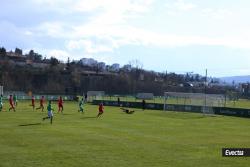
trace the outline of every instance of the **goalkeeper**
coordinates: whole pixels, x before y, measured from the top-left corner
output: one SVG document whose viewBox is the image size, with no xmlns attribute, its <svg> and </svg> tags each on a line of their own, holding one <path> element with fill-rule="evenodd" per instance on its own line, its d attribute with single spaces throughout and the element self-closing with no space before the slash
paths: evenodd
<svg viewBox="0 0 250 167">
<path fill-rule="evenodd" d="M 131 110 L 124 108 L 119 108 L 123 111 L 121 112 L 124 112 L 128 114 L 132 114 L 136 111 L 133 110 Z"/>
</svg>

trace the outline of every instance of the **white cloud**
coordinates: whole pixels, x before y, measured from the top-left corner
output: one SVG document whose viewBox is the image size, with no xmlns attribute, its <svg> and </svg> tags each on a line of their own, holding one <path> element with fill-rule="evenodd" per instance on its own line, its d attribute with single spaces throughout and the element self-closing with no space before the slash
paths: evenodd
<svg viewBox="0 0 250 167">
<path fill-rule="evenodd" d="M 232 36 L 213 38 L 208 37 L 204 36 L 197 36 L 193 35 L 189 36 L 181 35 L 168 34 L 158 33 L 151 31 L 130 26 L 115 26 L 117 25 L 109 26 L 103 25 L 101 30 L 94 25 L 90 24 L 85 26 L 75 28 L 75 36 L 81 36 L 89 38 L 94 37 L 105 42 L 104 43 L 112 48 L 118 48 L 124 45 L 139 45 L 150 46 L 171 47 L 191 45 L 216 45 L 228 47 L 239 48 L 250 48 L 250 39 L 246 38 Z M 111 48 L 110 51 L 114 51 Z M 98 44 L 98 42 L 94 44 Z"/>
<path fill-rule="evenodd" d="M 178 10 L 183 11 L 188 11 L 193 9 L 197 6 L 196 5 L 191 3 L 187 3 L 182 0 L 178 0 L 175 4 L 174 2 L 174 5 Z"/>
<path fill-rule="evenodd" d="M 66 48 L 71 51 L 74 50 L 79 50 L 83 48 L 85 43 L 84 42 L 83 40 L 77 40 L 79 41 L 71 40 L 70 41 L 66 43 Z"/>
<path fill-rule="evenodd" d="M 85 53 L 84 58 L 92 58 L 96 60 L 98 60 L 98 62 L 103 62 L 107 64 L 110 64 L 112 62 L 116 62 L 114 56 L 110 55 L 101 55 L 101 56 L 97 54 L 86 54 Z"/>
<path fill-rule="evenodd" d="M 90 0 L 92 1 L 86 0 L 33 0 L 34 3 L 63 12 L 77 12 L 90 12 L 86 21 L 71 24 L 69 20 L 61 18 L 61 19 L 53 21 L 48 21 L 41 23 L 35 27 L 21 29 L 26 36 L 37 38 L 46 38 L 48 37 L 58 39 L 64 42 L 66 46 L 59 47 L 55 47 L 56 49 L 48 51 L 48 55 L 60 55 L 63 57 L 67 57 L 70 52 L 78 51 L 82 54 L 92 54 L 114 52 L 124 45 L 137 45 L 163 47 L 175 47 L 191 45 L 215 45 L 238 48 L 250 48 L 250 38 L 245 38 L 247 35 L 234 36 L 226 35 L 228 36 L 214 38 L 205 36 L 191 35 L 182 35 L 171 33 L 162 33 L 149 30 L 145 27 L 141 28 L 136 27 L 129 24 L 129 19 L 136 18 L 141 15 L 142 16 L 151 9 L 154 0 Z M 185 12 L 197 9 L 196 12 L 201 12 L 203 16 L 218 18 L 220 19 L 231 15 L 232 14 L 229 10 L 223 9 L 212 9 L 208 8 L 204 9 L 198 9 L 198 5 L 192 3 L 186 0 L 178 0 L 174 2 L 166 4 L 168 11 L 173 14 L 177 12 Z M 59 50 L 58 49 L 67 49 L 67 51 Z"/>
<path fill-rule="evenodd" d="M 114 48 L 112 44 L 110 45 L 107 43 L 99 41 L 100 42 L 94 42 L 91 40 L 72 40 L 68 42 L 66 46 L 68 50 L 72 50 L 70 51 L 77 50 L 81 50 L 85 52 L 87 54 L 92 54 L 108 52 L 113 52 L 114 50 Z"/>
<path fill-rule="evenodd" d="M 90 0 L 52 0 L 32 0 L 34 3 L 47 8 L 51 8 L 58 11 L 71 12 L 90 12 L 98 10 L 104 11 L 109 10 L 115 10 L 123 12 L 125 11 L 138 12 L 144 12 L 148 9 L 147 7 L 152 4 L 155 0 Z"/>
<path fill-rule="evenodd" d="M 71 37 L 70 32 L 71 26 L 66 23 L 55 21 L 57 22 L 44 22 L 35 27 L 30 29 L 29 31 L 34 34 L 37 36 L 45 36 L 55 38 L 69 38 Z"/>
<path fill-rule="evenodd" d="M 54 38 L 60 38 L 66 40 L 66 48 L 71 51 L 74 50 L 83 50 L 88 54 L 92 53 L 93 54 L 103 52 L 112 52 L 120 46 L 127 44 L 135 43 L 139 39 L 132 37 L 131 30 L 132 28 L 127 22 L 127 20 L 147 12 L 154 0 L 124 0 L 120 1 L 114 0 L 108 0 L 104 1 L 98 0 L 89 1 L 85 0 L 75 0 L 77 1 L 64 0 L 59 4 L 71 4 L 67 6 L 66 5 L 65 10 L 69 9 L 75 11 L 95 11 L 95 15 L 90 15 L 88 22 L 84 23 L 80 23 L 76 26 L 77 25 L 71 25 L 64 22 L 45 22 L 33 28 L 33 34 L 37 34 L 37 36 L 46 36 Z M 57 2 L 43 1 L 37 0 L 36 3 L 45 4 L 59 8 Z"/>
<path fill-rule="evenodd" d="M 89 3 L 86 0 L 80 1 L 79 0 L 71 4 L 71 8 L 77 11 L 81 9 L 85 11 L 100 9 L 97 15 L 91 15 L 91 20 L 85 23 L 82 23 L 76 26 L 61 22 L 46 22 L 39 25 L 36 29 L 36 34 L 46 35 L 55 38 L 61 38 L 69 42 L 66 42 L 66 47 L 69 51 L 78 50 L 88 54 L 93 54 L 105 52 L 114 52 L 114 50 L 122 46 L 127 45 L 159 46 L 162 47 L 174 47 L 190 45 L 217 45 L 229 47 L 250 48 L 249 43 L 250 43 L 247 39 L 243 40 L 239 37 L 210 38 L 205 36 L 189 36 L 174 34 L 167 34 L 155 32 L 141 28 L 137 28 L 130 25 L 127 21 L 129 13 L 135 14 L 147 12 L 153 2 L 152 0 L 144 1 L 141 0 L 137 1 L 124 0 L 124 1 L 107 0 L 107 1 L 94 0 Z M 179 0 L 167 7 L 181 11 L 188 11 L 194 9 L 197 5 L 181 0 Z M 212 14 L 216 17 L 220 15 L 229 14 L 228 10 L 219 10 L 215 11 L 211 9 L 207 9 L 202 12 L 207 15 Z M 71 0 L 65 0 L 64 3 L 69 3 Z"/>
<path fill-rule="evenodd" d="M 185 12 L 190 11 L 196 8 L 197 6 L 198 5 L 188 2 L 183 1 L 185 0 L 177 0 L 176 2 L 172 3 L 166 3 L 165 5 L 167 8 L 169 14 L 174 15 L 175 15 L 181 12 Z"/>
<path fill-rule="evenodd" d="M 175 47 L 191 45 L 205 45 L 222 46 L 234 48 L 250 48 L 250 38 L 243 38 L 240 36 L 236 36 L 216 37 L 218 38 L 211 37 L 191 35 L 183 35 L 162 33 L 158 33 L 140 28 L 136 28 L 125 24 L 124 25 L 114 24 L 98 23 L 92 22 L 79 26 L 65 27 L 61 25 L 56 22 L 54 26 L 53 23 L 47 23 L 43 24 L 40 28 L 42 33 L 54 38 L 61 38 L 66 41 L 65 46 L 69 51 L 77 50 L 89 54 L 93 54 L 105 52 L 113 52 L 122 46 L 127 45 L 140 45 L 145 46 L 168 47 Z"/>
<path fill-rule="evenodd" d="M 230 10 L 224 9 L 218 9 L 204 8 L 206 9 L 202 9 L 201 14 L 202 12 L 202 15 L 210 18 L 219 19 L 224 19 L 229 17 L 233 15 L 233 14 Z"/>
<path fill-rule="evenodd" d="M 66 61 L 70 55 L 69 53 L 63 50 L 54 49 L 52 50 L 48 50 L 47 52 L 47 56 L 52 57 L 54 57 L 60 60 Z"/>
<path fill-rule="evenodd" d="M 33 34 L 31 31 L 27 30 L 23 32 L 25 33 L 24 34 L 28 36 L 34 35 Z"/>
<path fill-rule="evenodd" d="M 33 33 L 26 28 L 22 27 L 20 27 L 11 22 L 5 21 L 0 21 L 0 37 L 1 35 L 0 41 L 1 45 L 5 46 L 8 49 L 15 49 L 15 47 L 24 48 L 30 45 L 29 47 L 33 47 L 41 45 L 40 44 L 32 38 Z"/>
</svg>

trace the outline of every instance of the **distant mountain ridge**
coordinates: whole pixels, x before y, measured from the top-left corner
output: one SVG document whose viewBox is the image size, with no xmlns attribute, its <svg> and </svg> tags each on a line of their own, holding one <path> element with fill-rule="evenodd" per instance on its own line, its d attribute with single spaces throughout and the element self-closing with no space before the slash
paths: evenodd
<svg viewBox="0 0 250 167">
<path fill-rule="evenodd" d="M 245 83 L 250 82 L 250 75 L 245 75 L 247 76 L 238 76 L 226 77 L 222 77 L 219 79 L 223 82 L 230 83 L 234 83 L 232 82 L 237 83 Z"/>
</svg>

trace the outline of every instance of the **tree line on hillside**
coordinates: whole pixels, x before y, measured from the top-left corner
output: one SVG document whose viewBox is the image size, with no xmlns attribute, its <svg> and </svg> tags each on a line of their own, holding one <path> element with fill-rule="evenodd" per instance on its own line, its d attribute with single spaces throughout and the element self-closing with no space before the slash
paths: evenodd
<svg viewBox="0 0 250 167">
<path fill-rule="evenodd" d="M 35 93 L 48 94 L 81 94 L 90 90 L 103 91 L 107 94 L 132 95 L 141 92 L 147 92 L 154 93 L 154 95 L 163 95 L 165 91 L 177 92 L 210 93 L 217 94 L 225 93 L 228 91 L 235 91 L 233 87 L 227 86 L 221 86 L 215 81 L 211 80 L 210 85 L 205 88 L 204 83 L 206 78 L 199 75 L 189 74 L 184 75 L 164 72 L 161 73 L 152 71 L 144 70 L 141 64 L 137 62 L 133 64 L 131 70 L 123 68 L 116 72 L 106 71 L 101 73 L 97 66 L 84 66 L 78 61 L 71 61 L 69 60 L 65 63 L 61 62 L 55 58 L 43 59 L 42 55 L 37 53 L 32 50 L 27 54 L 26 53 L 25 58 L 33 60 L 33 62 L 41 63 L 45 63 L 48 65 L 42 67 L 36 66 L 32 66 L 29 64 L 19 65 L 17 59 L 13 62 L 12 57 L 7 55 L 6 49 L 2 47 L 0 50 L 0 84 L 3 85 L 5 90 L 18 91 L 22 91 L 27 92 L 31 91 Z M 23 53 L 21 49 L 16 48 L 14 53 L 21 56 Z M 190 84 L 192 83 L 199 83 L 196 85 Z"/>
</svg>

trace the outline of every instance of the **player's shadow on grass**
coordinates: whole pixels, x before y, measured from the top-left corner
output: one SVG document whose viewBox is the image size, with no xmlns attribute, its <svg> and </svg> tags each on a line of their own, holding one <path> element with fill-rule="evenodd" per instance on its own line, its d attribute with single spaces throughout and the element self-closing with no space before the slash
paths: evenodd
<svg viewBox="0 0 250 167">
<path fill-rule="evenodd" d="M 75 114 L 64 113 L 62 114 L 60 115 L 73 115 Z M 61 113 L 56 113 L 59 115 Z"/>
<path fill-rule="evenodd" d="M 18 126 L 30 126 L 41 125 L 41 123 L 33 123 L 31 124 L 22 124 Z"/>
<path fill-rule="evenodd" d="M 95 116 L 91 116 L 93 117 L 83 117 L 80 119 L 93 119 L 98 117 Z"/>
</svg>

